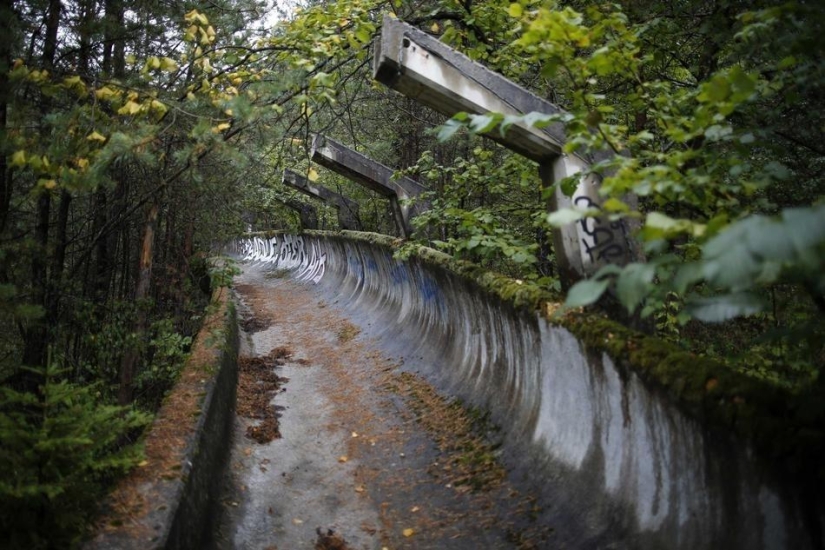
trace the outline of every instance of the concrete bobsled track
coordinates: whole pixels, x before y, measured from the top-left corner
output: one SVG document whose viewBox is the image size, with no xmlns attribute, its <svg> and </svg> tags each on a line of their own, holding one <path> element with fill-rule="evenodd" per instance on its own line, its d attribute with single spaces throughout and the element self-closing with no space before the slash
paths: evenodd
<svg viewBox="0 0 825 550">
<path fill-rule="evenodd" d="M 680 355 L 688 372 L 682 378 L 673 374 L 671 357 L 660 354 L 646 364 L 634 347 L 660 351 L 650 337 L 633 339 L 618 326 L 593 315 L 592 321 L 578 319 L 583 328 L 577 332 L 527 304 L 520 293 L 490 292 L 481 277 L 458 273 L 454 263 L 431 250 L 402 261 L 394 258 L 391 238 L 368 234 L 308 232 L 300 236 L 281 235 L 251 236 L 234 244 L 234 253 L 244 260 L 270 265 L 308 286 L 325 299 L 337 301 L 386 348 L 405 359 L 402 369 L 417 371 L 444 393 L 488 412 L 503 434 L 503 459 L 512 475 L 529 481 L 545 503 L 538 520 L 555 528 L 553 548 L 821 548 L 824 517 L 821 497 L 816 494 L 817 478 L 807 490 L 785 467 L 767 456 L 757 437 L 802 430 L 788 416 L 778 421 L 763 418 L 761 410 L 784 400 L 757 384 Z M 623 353 L 607 353 L 616 339 L 623 339 Z M 776 440 L 778 446 L 794 444 Z"/>
</svg>

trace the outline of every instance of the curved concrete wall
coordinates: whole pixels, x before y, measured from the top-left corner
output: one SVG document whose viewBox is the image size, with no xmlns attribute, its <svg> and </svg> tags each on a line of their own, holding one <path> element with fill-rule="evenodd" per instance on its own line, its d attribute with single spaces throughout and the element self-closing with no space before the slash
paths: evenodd
<svg viewBox="0 0 825 550">
<path fill-rule="evenodd" d="M 303 236 L 255 237 L 238 242 L 235 249 L 244 259 L 270 263 L 275 268 L 292 270 L 295 277 L 318 285 L 320 291 L 343 303 L 363 326 L 406 359 L 404 368 L 421 372 L 444 391 L 491 412 L 492 420 L 503 429 L 505 462 L 532 484 L 538 483 L 547 505 L 539 518 L 551 525 L 564 525 L 555 542 L 577 548 L 820 548 L 823 511 L 806 509 L 795 491 L 775 469 L 768 467 L 725 430 L 713 429 L 682 412 L 661 391 L 646 383 L 628 366 L 582 344 L 571 332 L 548 322 L 543 316 L 482 291 L 476 283 L 417 256 L 406 261 L 394 260 L 392 248 L 370 242 L 370 238 L 317 233 Z"/>
</svg>

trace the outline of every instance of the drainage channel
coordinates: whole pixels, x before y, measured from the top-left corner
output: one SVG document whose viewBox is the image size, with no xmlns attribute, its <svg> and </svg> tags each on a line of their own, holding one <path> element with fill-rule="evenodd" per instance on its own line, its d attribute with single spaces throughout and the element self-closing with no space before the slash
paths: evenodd
<svg viewBox="0 0 825 550">
<path fill-rule="evenodd" d="M 485 424 L 484 416 L 436 393 L 426 381 L 403 368 L 403 359 L 389 355 L 337 305 L 324 299 L 312 285 L 293 281 L 284 273 L 249 264 L 234 282 L 242 321 L 241 380 L 230 462 L 213 534 L 214 549 L 300 550 L 305 549 L 412 549 L 541 548 L 553 545 L 553 526 L 537 525 L 538 503 L 527 491 L 515 487 L 498 461 L 494 427 Z"/>
</svg>

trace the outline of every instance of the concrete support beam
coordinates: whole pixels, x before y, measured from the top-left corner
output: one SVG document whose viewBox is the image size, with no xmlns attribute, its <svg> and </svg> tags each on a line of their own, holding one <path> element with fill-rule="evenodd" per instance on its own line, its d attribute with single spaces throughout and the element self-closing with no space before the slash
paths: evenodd
<svg viewBox="0 0 825 550">
<path fill-rule="evenodd" d="M 295 199 L 285 198 L 276 198 L 277 201 L 298 213 L 302 229 L 307 229 L 314 230 L 318 229 L 318 222 L 317 209 L 313 206 Z"/>
<path fill-rule="evenodd" d="M 384 17 L 380 40 L 376 42 L 374 56 L 374 75 L 375 79 L 447 116 L 452 116 L 459 112 L 482 114 L 492 111 L 510 115 L 521 115 L 533 112 L 548 114 L 564 113 L 561 108 L 540 98 L 513 82 L 475 62 L 424 32 L 396 19 Z M 587 219 L 554 232 L 554 244 L 561 280 L 567 285 L 594 272 L 603 265 L 609 263 L 623 264 L 633 260 L 634 253 L 629 241 L 627 228 L 622 222 L 612 223 L 598 219 Z M 585 168 L 591 159 L 562 153 L 566 139 L 563 124 L 557 123 L 542 129 L 514 124 L 503 137 L 497 130 L 484 135 L 539 163 L 543 185 L 548 186 Z M 549 206 L 554 209 L 568 206 L 597 207 L 601 204 L 597 178 L 584 178 L 571 200 L 558 189 Z"/>
<path fill-rule="evenodd" d="M 285 169 L 283 175 L 283 183 L 303 193 L 308 196 L 321 200 L 335 207 L 337 211 L 339 224 L 343 230 L 361 230 L 360 224 L 358 220 L 359 204 L 321 185 L 315 184 L 292 170 Z"/>
<path fill-rule="evenodd" d="M 424 186 L 407 177 L 393 178 L 394 170 L 359 153 L 330 138 L 317 134 L 313 137 L 312 152 L 312 160 L 325 167 L 389 199 L 396 219 L 396 224 L 402 237 L 408 238 L 412 232 L 410 221 L 411 217 L 423 210 L 425 206 L 419 203 L 411 207 L 402 203 L 401 201 L 414 198 L 427 190 Z"/>
</svg>

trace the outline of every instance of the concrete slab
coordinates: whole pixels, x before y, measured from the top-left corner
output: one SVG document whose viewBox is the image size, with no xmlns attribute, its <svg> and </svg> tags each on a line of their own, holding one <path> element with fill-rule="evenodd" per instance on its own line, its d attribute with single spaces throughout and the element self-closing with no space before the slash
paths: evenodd
<svg viewBox="0 0 825 550">
<path fill-rule="evenodd" d="M 360 230 L 361 228 L 358 220 L 359 206 L 357 202 L 349 199 L 340 194 L 329 189 L 322 185 L 311 182 L 306 178 L 291 170 L 285 168 L 283 175 L 282 182 L 286 185 L 295 189 L 313 198 L 319 199 L 335 207 L 337 211 L 339 224 L 343 230 Z"/>
<path fill-rule="evenodd" d="M 426 187 L 407 177 L 393 178 L 394 170 L 326 136 L 316 134 L 313 139 L 311 160 L 365 187 L 390 199 L 399 232 L 405 238 L 411 234 L 410 218 L 426 207 L 422 203 L 412 206 L 406 205 L 403 201 L 417 197 L 426 191 Z"/>
<path fill-rule="evenodd" d="M 383 20 L 380 40 L 376 41 L 374 52 L 374 79 L 449 117 L 461 112 L 480 114 L 494 112 L 510 115 L 522 115 L 535 112 L 551 115 L 565 113 L 560 107 L 539 97 L 501 75 L 470 59 L 427 33 L 387 15 Z M 553 241 L 560 278 L 565 286 L 594 273 L 605 264 L 628 264 L 640 255 L 629 239 L 630 227 L 624 220 L 612 223 L 600 218 L 589 218 L 553 231 Z M 561 180 L 584 171 L 589 163 L 611 157 L 611 151 L 598 151 L 585 155 L 562 153 L 566 138 L 563 123 L 554 123 L 542 129 L 522 124 L 513 124 L 504 135 L 497 131 L 487 132 L 485 136 L 538 163 L 543 185 L 548 187 Z M 599 208 L 602 202 L 598 190 L 601 179 L 591 175 L 581 179 L 572 197 L 566 197 L 558 187 L 548 205 L 551 211 L 561 208 Z M 635 206 L 635 199 L 630 197 L 627 202 Z"/>
</svg>

